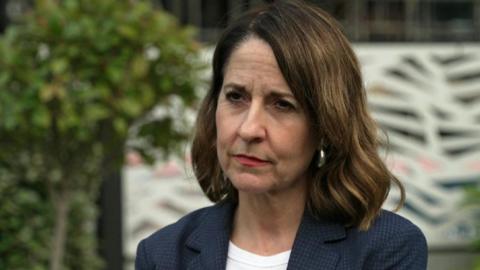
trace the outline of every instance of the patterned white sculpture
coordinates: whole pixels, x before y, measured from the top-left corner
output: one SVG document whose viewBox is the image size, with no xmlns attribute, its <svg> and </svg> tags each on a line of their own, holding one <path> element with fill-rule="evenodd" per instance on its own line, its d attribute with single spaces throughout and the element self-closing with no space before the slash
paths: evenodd
<svg viewBox="0 0 480 270">
<path fill-rule="evenodd" d="M 356 46 L 357 52 L 361 60 L 370 105 L 373 116 L 388 135 L 387 164 L 405 185 L 407 193 L 407 205 L 400 213 L 417 223 L 426 234 L 430 247 L 449 247 L 468 244 L 478 234 L 472 222 L 472 210 L 464 206 L 464 191 L 467 185 L 480 185 L 480 46 L 468 45 L 385 45 L 372 45 Z M 392 206 L 397 196 L 393 191 L 385 208 Z"/>
</svg>

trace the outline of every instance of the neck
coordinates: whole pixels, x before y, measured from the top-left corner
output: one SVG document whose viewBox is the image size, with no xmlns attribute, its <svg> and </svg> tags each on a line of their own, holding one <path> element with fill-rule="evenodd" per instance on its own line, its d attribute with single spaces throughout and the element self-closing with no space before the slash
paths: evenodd
<svg viewBox="0 0 480 270">
<path fill-rule="evenodd" d="M 273 255 L 291 249 L 304 212 L 306 196 L 304 186 L 299 190 L 294 190 L 285 194 L 248 194 L 239 192 L 239 204 L 234 216 L 232 236 L 231 241 L 241 248 L 260 255 Z"/>
</svg>

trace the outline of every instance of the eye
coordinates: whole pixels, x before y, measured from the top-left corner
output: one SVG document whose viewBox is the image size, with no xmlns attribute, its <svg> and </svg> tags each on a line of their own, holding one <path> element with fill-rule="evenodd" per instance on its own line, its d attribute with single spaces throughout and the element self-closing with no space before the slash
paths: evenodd
<svg viewBox="0 0 480 270">
<path fill-rule="evenodd" d="M 296 109 L 294 105 L 290 102 L 286 100 L 282 99 L 279 99 L 275 101 L 274 106 L 278 109 L 282 111 L 289 111 L 294 110 Z"/>
<path fill-rule="evenodd" d="M 243 99 L 243 94 L 237 91 L 233 90 L 228 92 L 225 95 L 227 100 L 233 103 L 237 103 L 242 101 Z"/>
</svg>

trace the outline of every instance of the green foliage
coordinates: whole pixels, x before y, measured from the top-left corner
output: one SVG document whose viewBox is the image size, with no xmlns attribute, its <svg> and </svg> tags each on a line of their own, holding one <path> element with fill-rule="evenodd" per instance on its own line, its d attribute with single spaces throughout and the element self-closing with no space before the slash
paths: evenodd
<svg viewBox="0 0 480 270">
<path fill-rule="evenodd" d="M 0 264 L 0 269 L 47 269 L 51 262 L 52 236 L 55 229 L 58 204 L 67 201 L 69 208 L 64 269 L 97 269 L 102 266 L 95 254 L 96 247 L 93 223 L 96 217 L 95 203 L 102 175 L 118 170 L 123 163 L 123 151 L 126 141 L 134 135 L 139 143 L 135 147 L 158 147 L 165 155 L 174 152 L 189 135 L 182 109 L 192 106 L 196 100 L 195 89 L 199 83 L 198 72 L 201 67 L 198 57 L 199 46 L 193 39 L 193 29 L 179 27 L 173 17 L 152 7 L 148 1 L 104 0 L 95 1 L 85 0 L 38 0 L 34 9 L 17 24 L 9 27 L 0 41 L 0 150 Z M 174 109 L 175 113 L 165 113 L 159 118 L 152 117 L 152 110 L 159 105 L 168 111 Z M 141 153 L 147 156 L 152 152 L 141 148 Z"/>
<path fill-rule="evenodd" d="M 45 269 L 48 262 L 49 255 L 43 244 L 49 242 L 52 230 L 50 205 L 45 200 L 45 191 L 43 187 L 34 182 L 22 181 L 13 177 L 13 175 L 6 175 L 6 171 L 2 170 L 0 176 L 0 203 L 1 207 L 0 214 L 0 269 Z"/>
<path fill-rule="evenodd" d="M 468 206 L 474 206 L 477 211 L 476 216 L 475 214 L 476 230 L 478 232 L 480 232 L 480 187 L 479 185 L 468 188 L 466 191 L 466 200 L 465 204 Z M 473 242 L 473 246 L 476 251 L 480 251 L 480 238 L 478 238 Z M 477 257 L 474 263 L 474 270 L 480 270 L 480 257 Z"/>
<path fill-rule="evenodd" d="M 69 216 L 68 238 L 66 244 L 66 250 L 65 265 L 68 265 L 72 269 L 103 269 L 103 262 L 98 257 L 96 253 L 97 252 L 96 233 L 95 231 L 96 225 L 97 210 L 92 203 L 92 197 L 84 193 L 76 193 L 73 199 L 71 212 Z"/>
</svg>

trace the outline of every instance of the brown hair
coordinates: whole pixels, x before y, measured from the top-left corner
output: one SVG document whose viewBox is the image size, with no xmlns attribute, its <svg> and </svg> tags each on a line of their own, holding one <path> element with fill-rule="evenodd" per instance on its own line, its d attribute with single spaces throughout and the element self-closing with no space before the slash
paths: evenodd
<svg viewBox="0 0 480 270">
<path fill-rule="evenodd" d="M 218 96 L 223 83 L 223 71 L 231 52 L 252 35 L 265 41 L 271 46 L 281 71 L 296 98 L 308 114 L 311 126 L 326 152 L 326 164 L 319 169 L 313 160 L 309 170 L 309 185 L 307 203 L 308 209 L 316 216 L 363 229 L 367 229 L 378 214 L 388 194 L 392 181 L 399 187 L 401 195 L 399 207 L 403 204 L 405 195 L 403 186 L 388 170 L 377 152 L 378 143 L 377 128 L 367 109 L 365 92 L 357 59 L 348 41 L 335 20 L 320 8 L 301 2 L 300 1 L 278 1 L 248 13 L 238 19 L 225 30 L 216 47 L 213 58 L 213 79 L 209 90 L 199 110 L 192 148 L 192 157 L 193 169 L 201 187 L 210 200 L 216 202 L 224 199 L 237 200 L 237 193 L 232 184 L 224 179 L 216 154 L 216 137 L 215 114 Z"/>
</svg>

